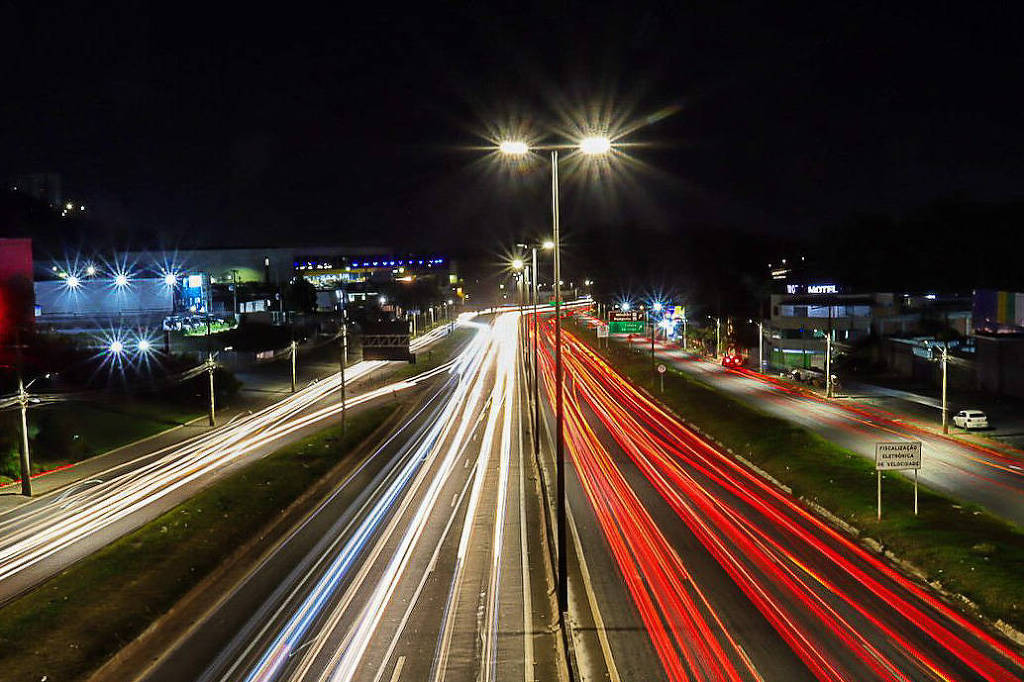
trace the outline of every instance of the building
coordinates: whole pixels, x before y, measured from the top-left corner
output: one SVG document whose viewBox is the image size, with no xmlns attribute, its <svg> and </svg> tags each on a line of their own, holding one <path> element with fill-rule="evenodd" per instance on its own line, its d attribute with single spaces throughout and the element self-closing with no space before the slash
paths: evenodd
<svg viewBox="0 0 1024 682">
<path fill-rule="evenodd" d="M 32 285 L 34 269 L 31 239 L 0 239 L 0 346 L 13 344 L 16 330 L 23 330 L 33 323 L 33 296 Z"/>
<path fill-rule="evenodd" d="M 979 290 L 974 293 L 975 338 L 979 389 L 999 395 L 1024 397 L 1024 293 L 987 290 Z"/>
<path fill-rule="evenodd" d="M 278 322 L 283 321 L 291 286 L 298 276 L 308 280 L 316 290 L 315 309 L 336 312 L 346 305 L 381 307 L 392 298 L 404 299 L 403 308 L 416 307 L 415 300 L 439 300 L 462 294 L 458 278 L 448 258 L 435 254 L 388 254 L 387 250 L 371 247 L 277 247 L 186 250 L 171 252 L 137 251 L 119 253 L 110 258 L 80 256 L 38 271 L 35 283 L 35 319 L 39 324 L 56 331 L 71 331 L 117 325 L 158 327 L 166 320 L 172 329 L 196 316 L 224 317 L 253 314 Z M 307 303 L 293 309 L 308 311 Z M 414 291 L 418 296 L 400 296 Z"/>
<path fill-rule="evenodd" d="M 123 327 L 160 329 L 166 316 L 174 314 L 179 289 L 170 285 L 161 277 L 135 277 L 123 282 L 117 278 L 103 275 L 93 277 L 68 275 L 61 278 L 35 281 L 35 319 L 40 328 L 65 332 L 87 331 L 115 326 Z"/>
</svg>

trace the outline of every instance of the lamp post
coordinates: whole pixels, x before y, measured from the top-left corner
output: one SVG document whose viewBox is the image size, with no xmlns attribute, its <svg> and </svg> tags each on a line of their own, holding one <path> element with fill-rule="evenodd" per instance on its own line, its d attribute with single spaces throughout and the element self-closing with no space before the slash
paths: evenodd
<svg viewBox="0 0 1024 682">
<path fill-rule="evenodd" d="M 565 483 L 564 423 L 563 368 L 562 364 L 561 329 L 560 215 L 558 167 L 559 159 L 559 149 L 555 148 L 550 151 L 551 176 L 552 238 L 549 245 L 553 250 L 553 278 L 555 321 L 555 342 L 556 476 L 556 495 L 557 499 L 556 522 L 558 573 L 557 597 L 561 623 L 564 628 L 568 608 L 567 569 L 567 521 Z M 589 156 L 600 156 L 608 153 L 612 146 L 611 140 L 604 136 L 591 136 L 580 140 L 576 148 L 579 153 Z M 505 141 L 499 144 L 499 152 L 511 156 L 522 156 L 530 152 L 528 144 L 522 141 Z M 548 241 L 543 246 L 548 249 Z"/>
<path fill-rule="evenodd" d="M 291 392 L 295 394 L 296 388 L 296 368 L 297 342 L 293 339 L 290 344 L 291 348 Z"/>
<path fill-rule="evenodd" d="M 22 495 L 29 497 L 32 495 L 30 470 L 30 457 L 29 442 L 27 422 L 27 411 L 29 400 L 29 395 L 26 387 L 23 382 L 19 371 L 18 384 L 18 402 L 20 409 L 20 416 L 22 435 L 22 447 L 20 463 L 22 484 Z"/>
<path fill-rule="evenodd" d="M 532 246 L 532 267 L 534 274 L 532 287 L 533 303 L 532 318 L 533 326 L 532 369 L 534 409 L 534 455 L 539 457 L 539 388 L 538 365 L 539 321 L 538 315 L 537 246 Z M 550 243 L 553 249 L 553 242 L 546 242 L 541 248 L 548 248 L 547 244 Z"/>
<path fill-rule="evenodd" d="M 651 356 L 652 378 L 652 385 L 657 377 L 655 353 L 656 319 L 650 312 L 657 313 L 661 312 L 663 305 L 659 302 L 654 302 L 651 306 L 648 317 L 651 328 Z"/>
<path fill-rule="evenodd" d="M 825 362 L 826 384 L 826 398 L 833 398 L 833 385 L 831 369 L 832 343 L 831 334 L 827 332 L 825 336 L 826 342 L 826 355 Z"/>
<path fill-rule="evenodd" d="M 948 434 L 948 414 L 947 391 L 947 374 L 948 352 L 948 342 L 944 342 L 943 346 L 941 359 L 942 365 L 942 424 L 943 434 Z"/>
<path fill-rule="evenodd" d="M 347 307 L 343 304 L 342 312 L 341 351 L 339 358 L 339 366 L 341 414 L 342 436 L 344 438 L 346 434 L 346 417 L 347 413 L 346 404 L 346 379 L 345 372 L 346 368 L 348 351 L 347 336 Z"/>
<path fill-rule="evenodd" d="M 206 363 L 209 383 L 209 426 L 215 426 L 215 403 L 214 380 L 214 374 L 216 365 L 212 351 L 208 356 Z"/>
</svg>

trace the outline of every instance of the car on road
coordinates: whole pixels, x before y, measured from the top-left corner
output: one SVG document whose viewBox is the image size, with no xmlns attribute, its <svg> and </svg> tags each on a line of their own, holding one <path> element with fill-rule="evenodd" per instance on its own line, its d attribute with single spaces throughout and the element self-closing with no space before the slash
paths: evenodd
<svg viewBox="0 0 1024 682">
<path fill-rule="evenodd" d="M 975 429 L 987 429 L 989 425 L 986 414 L 982 411 L 973 409 L 960 410 L 953 418 L 953 421 L 956 426 L 966 430 Z"/>
</svg>

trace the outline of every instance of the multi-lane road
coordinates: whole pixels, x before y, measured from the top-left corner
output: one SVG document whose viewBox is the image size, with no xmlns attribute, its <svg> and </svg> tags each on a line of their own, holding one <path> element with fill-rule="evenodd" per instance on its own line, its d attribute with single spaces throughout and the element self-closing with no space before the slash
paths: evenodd
<svg viewBox="0 0 1024 682">
<path fill-rule="evenodd" d="M 1024 522 L 1024 458 L 993 447 L 949 437 L 918 425 L 914 420 L 853 399 L 825 400 L 814 394 L 768 376 L 746 369 L 733 370 L 684 352 L 680 347 L 658 341 L 655 345 L 655 355 L 659 361 L 689 373 L 719 390 L 762 411 L 809 429 L 828 440 L 874 460 L 875 442 L 907 439 L 923 441 L 923 458 L 919 476 L 922 484 L 984 507 L 996 515 L 1020 525 Z M 650 338 L 633 337 L 633 347 L 650 352 Z M 623 343 L 629 342 L 621 337 L 614 340 Z"/>
<path fill-rule="evenodd" d="M 569 334 L 565 339 L 566 403 L 566 442 L 570 461 L 568 488 L 576 562 L 570 608 L 580 672 L 611 680 L 702 679 L 754 680 L 969 679 L 1014 680 L 1024 675 L 1024 658 L 1017 647 L 1003 641 L 947 605 L 931 591 L 870 554 L 663 411 Z M 550 351 L 541 363 L 549 392 L 553 391 Z"/>
<path fill-rule="evenodd" d="M 530 457 L 523 456 L 516 314 L 499 315 L 492 326 L 480 324 L 477 336 L 429 392 L 428 397 L 328 497 L 288 538 L 270 551 L 247 576 L 147 668 L 143 677 L 154 680 L 456 680 L 559 679 L 559 650 L 550 610 L 551 577 L 540 532 L 542 526 Z"/>
<path fill-rule="evenodd" d="M 197 489 L 240 464 L 273 451 L 283 443 L 303 437 L 339 414 L 342 408 L 338 399 L 340 380 L 337 374 L 300 390 L 252 414 L 241 416 L 228 424 L 185 441 L 143 455 L 90 475 L 87 479 L 45 495 L 0 516 L 0 604 L 13 597 L 170 508 L 195 493 Z M 350 410 L 384 395 L 411 388 L 416 382 L 410 381 L 349 395 L 346 405 Z M 354 383 L 386 364 L 382 361 L 362 361 L 348 368 L 346 379 Z M 417 349 L 440 339 L 445 332 L 441 329 L 417 339 Z"/>
<path fill-rule="evenodd" d="M 570 602 L 566 651 L 555 614 L 549 516 L 554 464 L 550 446 L 534 458 L 520 320 L 515 311 L 499 311 L 487 322 L 462 319 L 477 332 L 452 361 L 428 373 L 350 397 L 349 408 L 415 386 L 419 396 L 380 442 L 372 443 L 295 526 L 260 551 L 257 561 L 200 586 L 209 593 L 145 635 L 116 673 L 147 680 L 566 680 L 571 669 L 583 680 L 818 680 L 1022 679 L 1024 659 L 1019 648 L 953 609 L 928 588 L 865 550 L 660 408 L 569 333 L 564 339 Z M 0 595 L 17 592 L 167 508 L 215 476 L 326 423 L 338 413 L 336 377 L 307 387 L 262 411 L 0 517 Z M 553 392 L 550 317 L 541 324 L 542 435 L 549 446 Z M 757 383 L 758 390 L 827 410 L 830 406 L 748 375 L 724 379 Z M 351 368 L 350 375 L 365 376 L 376 363 Z"/>
</svg>

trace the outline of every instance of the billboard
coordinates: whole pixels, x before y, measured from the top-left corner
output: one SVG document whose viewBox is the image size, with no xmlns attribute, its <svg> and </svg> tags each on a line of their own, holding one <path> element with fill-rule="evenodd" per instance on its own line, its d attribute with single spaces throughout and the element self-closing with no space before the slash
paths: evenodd
<svg viewBox="0 0 1024 682">
<path fill-rule="evenodd" d="M 974 292 L 972 314 L 975 331 L 985 334 L 1019 334 L 1024 333 L 1024 293 L 989 290 L 978 290 Z"/>
</svg>

